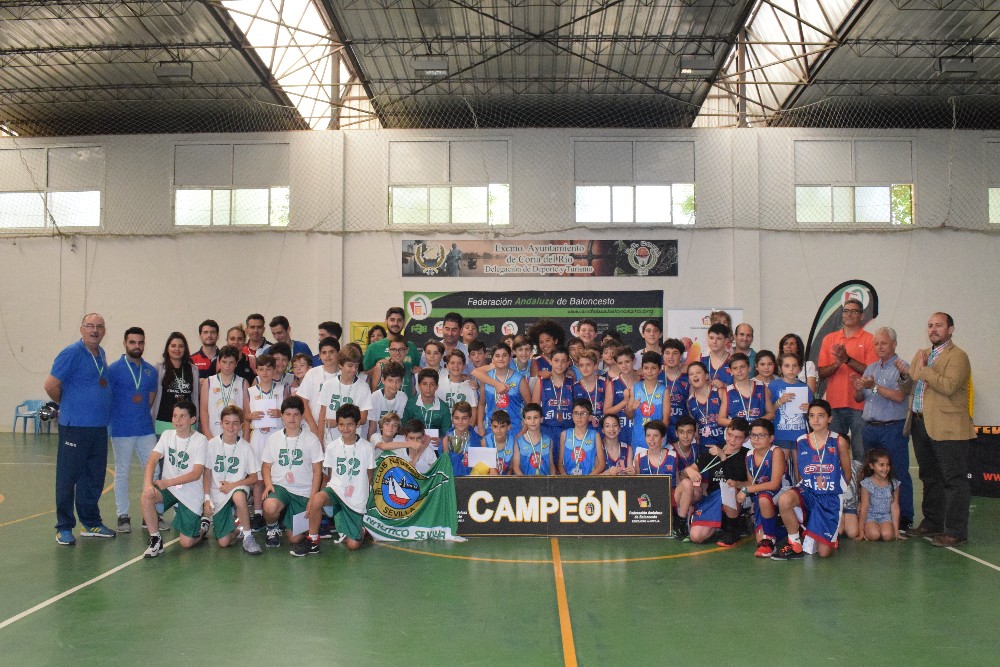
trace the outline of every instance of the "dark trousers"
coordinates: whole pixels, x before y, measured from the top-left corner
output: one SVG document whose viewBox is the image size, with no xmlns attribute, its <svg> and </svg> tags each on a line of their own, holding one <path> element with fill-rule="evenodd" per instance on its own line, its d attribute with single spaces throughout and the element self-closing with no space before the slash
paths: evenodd
<svg viewBox="0 0 1000 667">
<path fill-rule="evenodd" d="M 900 481 L 900 518 L 912 521 L 914 514 L 913 489 L 912 479 L 909 470 L 909 439 L 903 433 L 906 420 L 900 420 L 876 426 L 866 423 L 863 432 L 863 441 L 865 452 L 874 448 L 882 448 L 888 452 L 895 477 Z"/>
<path fill-rule="evenodd" d="M 72 530 L 76 523 L 74 516 L 74 504 L 81 523 L 86 527 L 94 527 L 102 524 L 98 503 L 100 498 L 106 473 L 108 446 L 108 435 L 106 427 L 77 427 L 60 425 L 56 472 L 56 496 L 57 530 Z"/>
<path fill-rule="evenodd" d="M 968 477 L 968 453 L 970 444 L 968 440 L 940 441 L 932 439 L 927 433 L 923 419 L 914 415 L 911 426 L 914 451 L 919 467 L 919 476 L 923 484 L 922 510 L 924 519 L 921 525 L 932 530 L 942 530 L 948 535 L 963 539 L 968 538 L 968 518 L 971 495 Z"/>
</svg>

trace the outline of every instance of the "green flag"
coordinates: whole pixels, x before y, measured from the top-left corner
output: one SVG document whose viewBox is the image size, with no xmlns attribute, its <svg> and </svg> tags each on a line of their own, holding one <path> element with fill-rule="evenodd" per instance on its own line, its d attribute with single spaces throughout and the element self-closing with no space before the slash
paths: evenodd
<svg viewBox="0 0 1000 667">
<path fill-rule="evenodd" d="M 440 456 L 426 475 L 419 474 L 405 459 L 388 454 L 377 461 L 366 515 L 363 522 L 376 540 L 426 540 L 430 539 L 464 541 L 457 533 L 457 506 L 451 459 L 448 455 Z"/>
</svg>

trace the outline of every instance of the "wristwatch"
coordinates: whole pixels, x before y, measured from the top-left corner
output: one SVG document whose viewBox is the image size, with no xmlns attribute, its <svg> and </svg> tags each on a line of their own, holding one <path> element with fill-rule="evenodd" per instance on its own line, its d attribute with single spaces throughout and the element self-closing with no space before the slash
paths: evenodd
<svg viewBox="0 0 1000 667">
<path fill-rule="evenodd" d="M 873 395 L 877 395 L 878 393 L 878 385 L 875 385 L 872 390 Z"/>
</svg>

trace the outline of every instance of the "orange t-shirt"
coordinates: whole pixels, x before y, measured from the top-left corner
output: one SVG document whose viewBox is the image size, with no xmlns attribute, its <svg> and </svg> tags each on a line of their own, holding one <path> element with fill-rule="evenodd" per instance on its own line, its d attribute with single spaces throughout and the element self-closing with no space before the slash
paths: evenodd
<svg viewBox="0 0 1000 667">
<path fill-rule="evenodd" d="M 832 365 L 837 360 L 831 349 L 836 344 L 842 344 L 849 356 L 867 366 L 876 361 L 878 357 L 874 349 L 873 334 L 861 329 L 851 337 L 845 337 L 843 329 L 828 334 L 823 340 L 817 365 L 821 367 Z M 862 376 L 845 364 L 838 368 L 836 372 L 826 380 L 825 398 L 833 408 L 850 408 L 859 410 L 863 409 L 863 403 L 854 399 L 855 391 L 850 379 L 852 375 Z"/>
</svg>

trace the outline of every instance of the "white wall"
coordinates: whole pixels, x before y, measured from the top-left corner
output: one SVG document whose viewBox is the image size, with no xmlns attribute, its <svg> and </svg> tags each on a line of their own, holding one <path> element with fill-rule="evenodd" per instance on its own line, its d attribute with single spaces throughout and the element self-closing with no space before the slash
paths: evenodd
<svg viewBox="0 0 1000 667">
<path fill-rule="evenodd" d="M 788 330 L 807 334 L 819 300 L 836 284 L 852 277 L 867 280 L 878 289 L 882 314 L 874 325 L 891 325 L 900 333 L 900 353 L 907 358 L 923 342 L 926 317 L 935 310 L 948 310 L 957 320 L 956 342 L 968 350 L 973 361 L 978 423 L 1000 423 L 1000 374 L 992 349 L 989 313 L 1000 311 L 1000 296 L 989 287 L 1000 253 L 1000 234 L 939 228 L 943 225 L 986 226 L 984 134 L 972 132 L 898 131 L 888 135 L 913 140 L 917 230 L 858 233 L 794 231 L 793 142 L 797 138 L 885 136 L 873 133 L 807 130 L 639 131 L 521 130 L 487 132 L 309 132 L 261 135 L 130 136 L 17 142 L 16 146 L 99 144 L 107 149 L 104 229 L 120 236 L 78 236 L 0 239 L 0 263 L 6 274 L 0 288 L 0 375 L 0 423 L 7 423 L 14 405 L 27 398 L 42 398 L 41 384 L 57 351 L 77 337 L 80 317 L 91 310 L 103 313 L 110 327 L 104 346 L 117 359 L 123 328 L 137 324 L 147 329 L 147 359 L 159 358 L 167 333 L 178 328 L 197 346 L 196 324 L 209 316 L 227 328 L 253 311 L 289 316 L 296 338 L 315 344 L 315 324 L 323 320 L 377 320 L 410 289 L 428 290 L 428 279 L 400 277 L 399 256 L 402 238 L 461 237 L 456 231 L 387 230 L 388 141 L 396 138 L 503 137 L 511 142 L 512 226 L 498 231 L 505 236 L 545 238 L 668 238 L 680 241 L 678 278 L 593 278 L 585 286 L 597 290 L 663 289 L 665 307 L 740 305 L 757 328 L 757 348 L 772 347 Z M 638 137 L 696 140 L 697 228 L 578 228 L 573 221 L 573 138 Z M 290 142 L 291 230 L 278 232 L 226 230 L 222 233 L 172 234 L 172 152 L 174 143 L 221 140 Z M 433 290 L 581 289 L 579 278 L 435 278 Z M 14 145 L 0 139 L 0 150 Z"/>
</svg>

